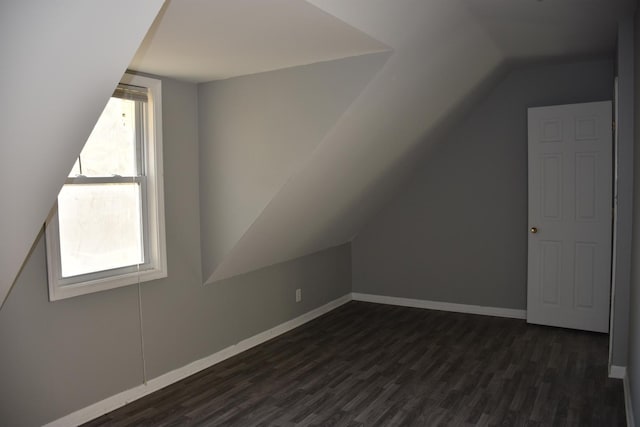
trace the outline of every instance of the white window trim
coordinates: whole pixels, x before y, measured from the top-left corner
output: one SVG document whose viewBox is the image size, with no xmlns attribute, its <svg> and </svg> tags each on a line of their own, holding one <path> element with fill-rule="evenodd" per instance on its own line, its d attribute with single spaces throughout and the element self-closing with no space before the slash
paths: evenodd
<svg viewBox="0 0 640 427">
<path fill-rule="evenodd" d="M 146 188 L 147 204 L 148 253 L 149 263 L 127 269 L 117 269 L 118 274 L 108 271 L 90 274 L 91 279 L 80 282 L 62 278 L 60 259 L 60 249 L 57 210 L 57 202 L 47 220 L 45 229 L 48 272 L 49 296 L 50 301 L 54 301 L 115 288 L 167 277 L 166 243 L 164 210 L 162 136 L 162 108 L 161 81 L 153 78 L 129 74 L 125 74 L 121 80 L 123 84 L 145 87 L 149 89 L 149 97 L 145 135 Z"/>
</svg>

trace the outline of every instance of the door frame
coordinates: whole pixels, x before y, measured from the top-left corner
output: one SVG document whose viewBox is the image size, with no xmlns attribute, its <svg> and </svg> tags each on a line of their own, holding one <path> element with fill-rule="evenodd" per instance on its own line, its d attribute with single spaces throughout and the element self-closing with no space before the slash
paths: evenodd
<svg viewBox="0 0 640 427">
<path fill-rule="evenodd" d="M 608 357 L 608 372 L 610 377 L 614 376 L 611 371 L 612 367 L 614 329 L 615 319 L 616 274 L 617 256 L 617 246 L 618 210 L 618 161 L 619 151 L 618 146 L 619 142 L 618 137 L 619 133 L 618 131 L 619 93 L 618 76 L 614 76 L 614 90 L 613 109 L 614 113 L 613 140 L 613 158 L 614 162 L 613 167 L 612 222 L 612 243 L 611 276 L 610 307 Z"/>
</svg>

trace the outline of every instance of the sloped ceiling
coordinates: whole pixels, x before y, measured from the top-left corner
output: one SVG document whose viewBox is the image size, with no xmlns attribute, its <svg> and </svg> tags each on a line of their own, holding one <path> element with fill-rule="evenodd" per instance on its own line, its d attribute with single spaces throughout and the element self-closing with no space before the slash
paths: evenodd
<svg viewBox="0 0 640 427">
<path fill-rule="evenodd" d="M 0 123 L 0 198 L 2 204 L 0 218 L 0 306 L 5 299 L 31 246 L 40 230 L 72 165 L 106 103 L 162 5 L 163 0 L 132 2 L 125 0 L 101 1 L 68 0 L 63 2 L 41 1 L 4 1 L 0 3 L 0 56 L 2 60 Z"/>
<path fill-rule="evenodd" d="M 403 173 L 403 158 L 425 138 L 430 130 L 441 120 L 501 63 L 503 56 L 482 28 L 459 3 L 449 2 L 426 2 L 367 2 L 354 9 L 357 25 L 363 31 L 393 48 L 393 53 L 383 67 L 327 133 L 319 146 L 306 160 L 304 165 L 287 181 L 209 278 L 211 282 L 349 241 L 368 217 L 386 197 L 397 175 Z M 351 16 L 338 16 L 350 23 Z M 353 7 L 358 2 L 348 2 Z"/>
<path fill-rule="evenodd" d="M 376 53 L 207 83 L 199 86 L 200 194 L 201 227 L 202 266 L 204 276 L 209 277 L 291 176 L 308 161 L 309 156 L 389 57 L 389 53 Z"/>
<path fill-rule="evenodd" d="M 158 18 L 145 38 L 131 64 L 132 69 L 194 82 L 204 82 L 257 73 L 388 50 L 387 46 L 306 2 L 301 0 L 168 0 Z"/>
<path fill-rule="evenodd" d="M 430 135 L 464 105 L 472 101 L 470 96 L 478 86 L 491 79 L 506 61 L 513 59 L 610 53 L 614 49 L 617 18 L 631 10 L 632 2 L 595 0 L 588 2 L 569 0 L 562 2 L 526 1 L 522 2 L 467 0 L 437 2 L 350 0 L 308 0 L 314 5 L 390 47 L 393 53 L 381 69 L 329 130 L 315 149 L 306 156 L 301 167 L 297 168 L 250 225 L 221 261 L 203 265 L 209 283 L 346 242 L 355 236 L 371 214 L 388 198 L 407 171 L 407 159 L 433 141 Z M 202 211 L 203 224 L 212 219 Z M 203 246 L 212 237 L 204 237 Z"/>
<path fill-rule="evenodd" d="M 215 255 L 206 252 L 217 232 L 203 236 L 203 266 L 208 283 L 349 241 L 387 198 L 409 168 L 411 158 L 435 140 L 433 131 L 452 121 L 482 85 L 509 59 L 586 55 L 613 51 L 617 18 L 632 11 L 633 0 L 468 0 L 426 1 L 404 0 L 218 0 L 174 0 L 168 3 L 145 38 L 145 34 L 162 5 L 163 0 L 92 2 L 73 0 L 65 2 L 3 2 L 0 11 L 0 53 L 4 59 L 2 84 L 0 196 L 4 202 L 0 215 L 0 302 L 3 301 L 69 170 L 111 92 L 126 67 L 196 82 L 256 73 L 386 51 L 383 61 L 375 62 L 343 97 L 332 98 L 331 120 L 317 127 L 317 135 L 292 157 L 283 151 L 302 138 L 289 135 L 287 141 L 269 146 L 281 172 L 251 203 L 248 211 L 239 212 L 245 219 Z M 201 139 L 202 152 L 215 151 L 217 139 Z M 213 221 L 205 206 L 201 209 L 203 230 Z M 207 188 L 219 176 L 203 174 L 201 188 Z M 260 141 L 274 141 L 275 132 Z M 258 126 L 255 120 L 246 122 L 247 127 Z M 201 94 L 212 89 L 202 84 Z M 234 141 L 233 132 L 225 137 Z"/>
</svg>

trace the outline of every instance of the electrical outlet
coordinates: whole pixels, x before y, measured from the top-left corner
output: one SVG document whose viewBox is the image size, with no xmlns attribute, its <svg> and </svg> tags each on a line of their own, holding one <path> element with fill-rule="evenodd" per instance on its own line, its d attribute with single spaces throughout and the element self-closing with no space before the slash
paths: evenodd
<svg viewBox="0 0 640 427">
<path fill-rule="evenodd" d="M 296 302 L 301 302 L 302 300 L 301 289 L 299 288 L 300 289 L 296 289 Z"/>
</svg>

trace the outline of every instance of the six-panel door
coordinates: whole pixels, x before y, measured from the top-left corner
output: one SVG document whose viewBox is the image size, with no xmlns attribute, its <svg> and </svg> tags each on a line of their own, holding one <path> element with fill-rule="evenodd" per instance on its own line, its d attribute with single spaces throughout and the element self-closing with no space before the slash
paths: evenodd
<svg viewBox="0 0 640 427">
<path fill-rule="evenodd" d="M 611 260 L 612 194 L 612 118 L 611 101 L 533 108 L 528 109 L 529 193 L 529 221 L 527 322 L 602 332 L 608 332 Z"/>
</svg>

